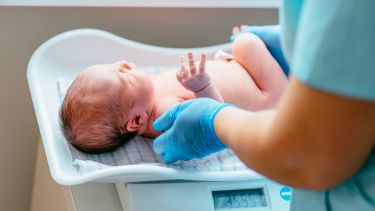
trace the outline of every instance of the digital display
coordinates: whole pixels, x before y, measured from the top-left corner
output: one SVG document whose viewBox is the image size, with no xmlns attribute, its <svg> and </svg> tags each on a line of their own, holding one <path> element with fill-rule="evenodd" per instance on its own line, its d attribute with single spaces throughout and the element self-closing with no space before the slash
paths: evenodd
<svg viewBox="0 0 375 211">
<path fill-rule="evenodd" d="M 265 194 L 263 188 L 258 188 L 254 189 L 232 190 L 216 191 L 212 192 L 214 203 L 215 210 L 225 209 L 242 208 L 250 208 L 265 207 L 267 206 L 267 202 L 265 196 Z"/>
</svg>

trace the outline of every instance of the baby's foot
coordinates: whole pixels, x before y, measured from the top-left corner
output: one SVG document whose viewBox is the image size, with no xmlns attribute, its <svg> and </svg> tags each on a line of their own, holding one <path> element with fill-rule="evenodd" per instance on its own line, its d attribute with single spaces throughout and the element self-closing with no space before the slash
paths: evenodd
<svg viewBox="0 0 375 211">
<path fill-rule="evenodd" d="M 236 35 L 241 32 L 241 31 L 247 27 L 249 26 L 247 25 L 242 25 L 239 27 L 237 26 L 233 27 L 232 31 L 232 35 Z"/>
<path fill-rule="evenodd" d="M 205 67 L 206 59 L 206 55 L 201 53 L 201 57 L 198 70 L 197 69 L 194 60 L 192 52 L 188 52 L 189 68 L 186 67 L 185 60 L 183 56 L 180 57 L 180 62 L 181 66 L 179 71 L 176 74 L 176 76 L 181 85 L 185 87 L 187 89 L 195 93 L 200 91 L 212 83 L 209 76 L 206 72 Z"/>
</svg>

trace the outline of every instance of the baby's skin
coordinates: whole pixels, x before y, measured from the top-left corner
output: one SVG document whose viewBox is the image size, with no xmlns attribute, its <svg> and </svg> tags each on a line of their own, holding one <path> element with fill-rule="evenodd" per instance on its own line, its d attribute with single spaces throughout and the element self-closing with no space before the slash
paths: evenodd
<svg viewBox="0 0 375 211">
<path fill-rule="evenodd" d="M 96 65 L 91 66 L 78 75 L 68 92 L 63 104 L 62 114 L 69 113 L 73 119 L 65 118 L 64 128 L 70 128 L 63 131 L 72 139 L 80 134 L 85 134 L 75 146 L 88 150 L 85 140 L 85 136 L 92 136 L 90 130 L 100 124 L 97 114 L 92 114 L 88 111 L 92 110 L 96 111 L 103 110 L 105 115 L 116 117 L 116 128 L 120 128 L 121 132 L 132 133 L 149 137 L 155 137 L 161 134 L 153 129 L 152 123 L 165 112 L 183 101 L 200 97 L 212 98 L 218 101 L 233 104 L 243 109 L 254 111 L 272 108 L 277 102 L 287 84 L 287 79 L 278 63 L 271 55 L 262 41 L 252 33 L 240 34 L 233 44 L 232 49 L 232 55 L 221 54 L 222 59 L 206 60 L 206 54 L 201 54 L 199 63 L 194 61 L 193 54 L 189 52 L 187 58 L 180 57 L 180 68 L 166 71 L 159 74 L 150 74 L 143 71 L 134 64 L 127 61 L 120 61 L 112 64 Z M 105 125 L 95 131 L 98 136 L 109 130 Z M 68 104 L 75 107 L 64 107 Z M 79 112 L 75 112 L 73 108 L 77 108 Z M 92 143 L 93 139 L 86 143 Z M 88 131 L 83 133 L 78 131 Z"/>
<path fill-rule="evenodd" d="M 153 137 L 157 136 L 159 133 L 153 130 L 152 125 L 155 119 L 168 110 L 183 101 L 199 97 L 208 97 L 223 102 L 233 104 L 243 109 L 255 111 L 274 107 L 288 82 L 280 67 L 270 54 L 261 40 L 253 34 L 244 34 L 239 36 L 234 43 L 232 48 L 234 59 L 230 60 L 211 60 L 206 62 L 204 53 L 201 57 L 201 61 L 197 64 L 194 62 L 192 53 L 188 53 L 188 64 L 186 64 L 184 57 L 180 58 L 181 66 L 179 70 L 170 70 L 150 77 L 154 88 L 154 99 L 152 112 L 144 123 L 148 127 L 139 127 L 138 134 Z"/>
</svg>

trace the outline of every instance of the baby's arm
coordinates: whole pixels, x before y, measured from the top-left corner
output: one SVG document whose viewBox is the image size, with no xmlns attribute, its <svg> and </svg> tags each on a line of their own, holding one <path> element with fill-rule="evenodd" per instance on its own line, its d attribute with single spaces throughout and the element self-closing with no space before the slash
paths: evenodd
<svg viewBox="0 0 375 211">
<path fill-rule="evenodd" d="M 206 55 L 204 54 L 201 55 L 201 59 L 198 71 L 194 61 L 192 52 L 189 52 L 188 54 L 189 66 L 187 69 L 184 61 L 184 57 L 180 57 L 181 68 L 176 74 L 177 79 L 181 84 L 183 86 L 187 89 L 193 92 L 197 98 L 204 97 L 211 98 L 220 102 L 223 102 L 223 99 L 220 93 L 216 87 L 211 81 L 210 76 L 207 74 L 205 69 Z"/>
<path fill-rule="evenodd" d="M 267 107 L 273 107 L 277 102 L 287 84 L 287 79 L 281 68 L 277 62 L 272 56 L 266 47 L 262 40 L 255 35 L 250 33 L 244 33 L 239 35 L 234 42 L 232 50 L 236 60 L 239 63 L 244 67 L 254 80 L 258 86 L 261 92 L 263 97 L 264 103 Z"/>
</svg>

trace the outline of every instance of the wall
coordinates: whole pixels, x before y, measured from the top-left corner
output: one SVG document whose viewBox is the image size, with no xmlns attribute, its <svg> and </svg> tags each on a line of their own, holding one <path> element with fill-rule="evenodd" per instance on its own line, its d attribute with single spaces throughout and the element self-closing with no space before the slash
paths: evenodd
<svg viewBox="0 0 375 211">
<path fill-rule="evenodd" d="M 34 50 L 44 41 L 54 35 L 74 28 L 97 28 L 106 30 L 133 40 L 156 45 L 176 47 L 192 47 L 212 45 L 226 42 L 230 33 L 232 26 L 244 23 L 251 24 L 274 24 L 277 20 L 277 11 L 273 9 L 254 10 L 250 9 L 161 9 L 117 8 L 80 8 L 0 7 L 0 136 L 0 165 L 1 169 L 0 178 L 0 210 L 15 211 L 29 210 L 36 153 L 38 130 L 28 89 L 26 78 L 27 63 Z"/>
</svg>

